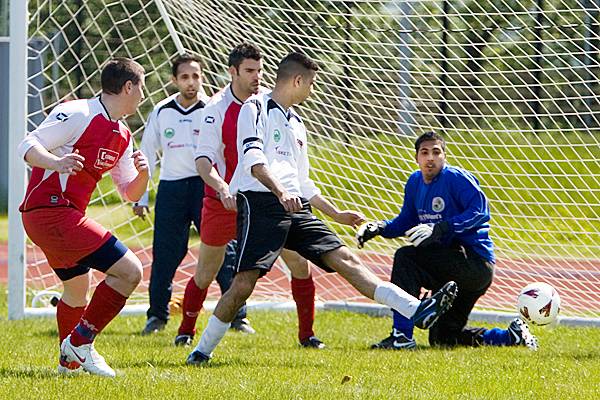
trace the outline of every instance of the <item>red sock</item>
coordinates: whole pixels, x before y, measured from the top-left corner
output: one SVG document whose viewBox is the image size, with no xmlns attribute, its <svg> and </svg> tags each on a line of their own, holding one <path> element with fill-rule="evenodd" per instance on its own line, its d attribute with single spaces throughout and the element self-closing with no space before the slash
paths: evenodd
<svg viewBox="0 0 600 400">
<path fill-rule="evenodd" d="M 85 310 L 85 307 L 72 307 L 67 304 L 61 299 L 57 305 L 56 316 L 58 328 L 59 338 L 59 346 L 66 337 L 67 337 L 79 322 Z"/>
<path fill-rule="evenodd" d="M 299 332 L 298 336 L 301 341 L 309 337 L 314 335 L 313 327 L 315 311 L 315 286 L 311 275 L 307 279 L 302 279 L 292 278 L 291 283 L 292 295 L 296 303 L 299 325 Z"/>
<path fill-rule="evenodd" d="M 208 289 L 200 289 L 196 284 L 193 277 L 188 282 L 185 289 L 182 307 L 182 320 L 178 332 L 178 334 L 194 335 L 196 330 L 195 327 L 197 319 L 207 295 Z"/>
<path fill-rule="evenodd" d="M 75 346 L 92 343 L 96 335 L 102 331 L 118 314 L 124 306 L 127 298 L 116 291 L 105 283 L 107 281 L 102 281 L 96 288 L 92 298 L 88 306 L 82 316 L 80 321 L 71 333 L 71 343 Z"/>
</svg>

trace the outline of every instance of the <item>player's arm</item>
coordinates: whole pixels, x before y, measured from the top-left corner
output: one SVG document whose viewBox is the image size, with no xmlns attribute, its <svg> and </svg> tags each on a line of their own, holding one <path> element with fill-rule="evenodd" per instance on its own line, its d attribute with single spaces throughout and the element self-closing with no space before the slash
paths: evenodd
<svg viewBox="0 0 600 400">
<path fill-rule="evenodd" d="M 150 179 L 156 168 L 157 159 L 156 154 L 157 150 L 160 149 L 160 140 L 159 138 L 160 132 L 157 115 L 159 109 L 155 109 L 149 114 L 146 126 L 144 130 L 140 147 L 141 152 L 146 156 L 149 169 L 148 174 Z M 139 201 L 133 204 L 133 213 L 144 220 L 147 213 L 149 213 L 149 194 L 146 189 Z"/>
<path fill-rule="evenodd" d="M 328 200 L 320 194 L 316 194 L 309 199 L 310 204 L 338 223 L 355 227 L 363 223 L 365 219 L 363 214 L 359 212 L 351 210 L 339 210 Z"/>
<path fill-rule="evenodd" d="M 225 209 L 234 211 L 237 209 L 235 197 L 229 192 L 229 186 L 219 174 L 213 164 L 222 145 L 222 115 L 216 107 L 208 106 L 203 111 L 200 126 L 200 133 L 197 137 L 196 142 L 195 160 L 196 170 L 205 183 L 216 191 Z"/>
<path fill-rule="evenodd" d="M 302 207 L 301 202 L 299 197 L 291 195 L 270 171 L 267 165 L 267 159 L 264 153 L 263 138 L 264 136 L 259 107 L 261 107 L 260 103 L 249 101 L 242 106 L 238 119 L 238 151 L 242 151 L 242 165 L 237 167 L 242 167 L 277 197 L 287 212 L 293 212 L 300 211 Z"/>
<path fill-rule="evenodd" d="M 85 110 L 72 110 L 64 105 L 58 105 L 46 118 L 38 127 L 38 128 L 26 136 L 18 146 L 18 150 L 26 162 L 33 166 L 56 171 L 60 173 L 74 175 L 83 168 L 84 157 L 78 154 L 78 150 L 59 156 L 51 152 L 56 149 L 73 141 L 78 129 L 81 129 L 86 117 Z"/>
<path fill-rule="evenodd" d="M 128 201 L 135 202 L 139 201 L 142 196 L 146 191 L 149 178 L 149 166 L 146 156 L 139 150 L 134 152 L 132 143 L 130 142 L 126 150 L 114 168 L 110 172 L 113 180 L 119 192 L 124 199 Z"/>
</svg>

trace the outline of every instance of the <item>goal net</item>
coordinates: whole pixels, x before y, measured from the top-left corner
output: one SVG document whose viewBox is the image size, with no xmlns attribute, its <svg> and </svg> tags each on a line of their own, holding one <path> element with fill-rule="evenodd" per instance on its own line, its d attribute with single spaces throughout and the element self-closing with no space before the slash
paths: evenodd
<svg viewBox="0 0 600 400">
<path fill-rule="evenodd" d="M 541 280 L 555 286 L 562 298 L 561 317 L 597 324 L 600 316 L 600 129 L 599 0 L 493 0 L 352 1 L 320 0 L 211 0 L 85 0 L 65 1 L 29 0 L 27 126 L 32 131 L 56 104 L 70 99 L 90 97 L 98 93 L 100 68 L 109 56 L 131 56 L 147 70 L 147 97 L 137 113 L 126 120 L 139 143 L 147 115 L 153 106 L 171 92 L 169 60 L 178 52 L 194 52 L 205 60 L 205 91 L 210 95 L 228 82 L 226 60 L 229 49 L 244 40 L 258 44 L 264 53 L 266 86 L 272 86 L 276 63 L 290 50 L 301 50 L 319 61 L 321 68 L 313 96 L 299 108 L 310 132 L 312 175 L 324 194 L 342 208 L 360 210 L 370 219 L 391 219 L 401 208 L 405 180 L 415 168 L 413 142 L 422 131 L 435 130 L 446 136 L 449 162 L 475 173 L 489 199 L 492 214 L 491 235 L 496 245 L 497 267 L 493 285 L 477 304 L 477 310 L 515 313 L 516 293 L 528 283 Z M 102 180 L 87 212 L 133 249 L 144 263 L 144 279 L 129 304 L 146 304 L 152 241 L 153 222 L 137 220 L 109 181 Z M 61 291 L 60 281 L 53 275 L 40 249 L 28 242 L 26 253 L 26 286 L 29 299 L 40 291 Z M 406 242 L 376 238 L 356 252 L 369 268 L 388 280 L 394 251 Z M 323 301 L 366 302 L 337 275 L 323 273 L 313 266 L 318 298 Z M 281 264 L 258 284 L 253 299 L 277 302 L 292 299 L 286 269 Z M 188 278 L 193 274 L 198 235 L 192 235 L 190 249 L 173 283 L 175 296 L 181 295 Z M 351 248 L 356 249 L 352 229 L 328 222 Z M 150 187 L 151 199 L 158 184 L 153 181 Z M 216 285 L 208 296 L 219 297 Z"/>
</svg>

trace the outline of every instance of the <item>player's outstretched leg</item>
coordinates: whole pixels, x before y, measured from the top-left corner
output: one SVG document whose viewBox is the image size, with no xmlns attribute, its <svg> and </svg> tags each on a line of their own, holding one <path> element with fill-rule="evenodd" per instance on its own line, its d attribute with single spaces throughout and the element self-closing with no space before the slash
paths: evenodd
<svg viewBox="0 0 600 400">
<path fill-rule="evenodd" d="M 219 344 L 229 327 L 239 308 L 247 299 L 251 294 L 260 275 L 260 271 L 257 269 L 241 271 L 235 276 L 230 288 L 220 299 L 213 314 L 209 319 L 207 326 L 203 332 L 199 343 L 186 360 L 186 364 L 191 365 L 201 365 L 209 361 L 215 348 Z"/>
<path fill-rule="evenodd" d="M 125 254 L 106 271 L 106 279 L 98 285 L 90 302 L 77 325 L 61 344 L 61 357 L 67 362 L 78 362 L 84 370 L 92 374 L 103 376 L 112 377 L 116 375 L 114 370 L 109 366 L 101 355 L 95 350 L 93 342 L 95 338 L 116 316 L 124 306 L 127 298 L 137 286 L 142 276 L 142 270 L 141 261 L 128 249 Z"/>
<path fill-rule="evenodd" d="M 456 283 L 451 281 L 446 284 L 430 298 L 421 301 L 392 283 L 381 280 L 365 267 L 355 255 L 343 246 L 323 255 L 322 259 L 325 264 L 336 271 L 365 296 L 391 308 L 408 318 L 412 318 L 414 325 L 425 330 L 431 327 L 443 313 L 449 310 L 458 292 Z"/>
</svg>

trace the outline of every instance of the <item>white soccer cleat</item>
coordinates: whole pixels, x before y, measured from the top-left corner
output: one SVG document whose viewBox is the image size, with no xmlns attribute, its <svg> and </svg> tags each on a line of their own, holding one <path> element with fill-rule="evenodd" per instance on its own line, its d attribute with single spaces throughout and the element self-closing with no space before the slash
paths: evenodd
<svg viewBox="0 0 600 400">
<path fill-rule="evenodd" d="M 81 345 L 77 347 L 71 344 L 71 334 L 61 343 L 61 359 L 64 357 L 65 362 L 75 362 L 80 364 L 83 369 L 91 374 L 108 377 L 115 377 L 116 375 L 115 371 L 107 364 L 105 360 L 94 348 L 93 343 Z"/>
</svg>

